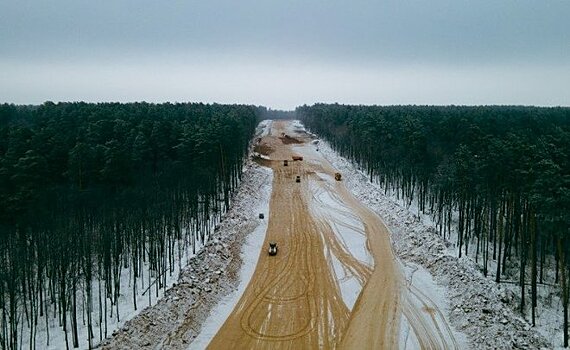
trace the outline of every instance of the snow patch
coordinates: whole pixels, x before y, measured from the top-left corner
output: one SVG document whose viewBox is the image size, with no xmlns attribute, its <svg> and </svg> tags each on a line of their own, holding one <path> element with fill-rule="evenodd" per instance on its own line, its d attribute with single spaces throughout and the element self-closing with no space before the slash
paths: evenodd
<svg viewBox="0 0 570 350">
<path fill-rule="evenodd" d="M 346 274 L 346 270 L 342 264 L 334 254 L 331 254 L 330 259 L 332 261 L 332 265 L 339 284 L 341 295 L 344 302 L 349 309 L 352 310 L 355 304 L 362 289 L 362 287 L 358 281 L 354 276 Z"/>
<path fill-rule="evenodd" d="M 267 218 L 267 211 L 263 211 L 263 203 L 267 203 L 271 187 L 272 172 L 250 161 L 245 166 L 240 185 L 232 200 L 231 207 L 217 227 L 209 241 L 195 257 L 189 259 L 189 265 L 183 269 L 176 285 L 166 291 L 165 296 L 155 306 L 142 310 L 139 315 L 128 322 L 110 338 L 104 341 L 102 348 L 107 349 L 160 348 L 186 349 L 199 334 L 212 309 L 220 300 L 224 300 L 229 294 L 234 293 L 240 284 L 240 278 L 247 278 L 240 272 L 243 257 L 249 260 L 250 256 L 242 256 L 241 252 L 248 235 L 259 230 L 259 226 L 266 225 L 266 219 L 259 219 L 259 214 L 263 212 Z M 256 242 L 253 237 L 251 242 Z"/>
<path fill-rule="evenodd" d="M 312 190 L 314 194 L 314 198 L 318 203 L 318 205 L 314 205 L 310 208 L 320 216 L 326 218 L 328 222 L 343 246 L 347 248 L 348 252 L 358 260 L 369 266 L 373 266 L 373 259 L 366 246 L 367 239 L 365 234 L 365 230 L 361 220 L 346 206 L 338 198 L 334 198 L 329 191 L 319 189 L 315 185 L 311 184 Z"/>
<path fill-rule="evenodd" d="M 256 137 L 264 137 L 268 135 L 271 129 L 271 126 L 273 122 L 272 120 L 262 120 L 258 125 L 255 133 Z"/>
</svg>

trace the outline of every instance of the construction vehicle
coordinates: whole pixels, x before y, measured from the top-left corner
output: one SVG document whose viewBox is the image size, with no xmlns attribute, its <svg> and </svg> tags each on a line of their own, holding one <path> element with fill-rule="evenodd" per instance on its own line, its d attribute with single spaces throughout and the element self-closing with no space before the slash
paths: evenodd
<svg viewBox="0 0 570 350">
<path fill-rule="evenodd" d="M 277 242 L 270 242 L 269 245 L 268 254 L 271 256 L 275 256 L 277 253 L 278 249 L 276 243 Z"/>
<path fill-rule="evenodd" d="M 288 160 L 284 160 L 283 163 L 284 166 L 288 166 Z"/>
<path fill-rule="evenodd" d="M 299 183 L 300 183 L 300 176 L 296 176 L 296 182 Z"/>
<path fill-rule="evenodd" d="M 302 161 L 303 159 L 303 157 L 301 156 L 292 156 L 293 161 Z"/>
<path fill-rule="evenodd" d="M 341 174 L 337 172 L 335 174 L 335 180 L 337 181 L 341 181 Z"/>
</svg>

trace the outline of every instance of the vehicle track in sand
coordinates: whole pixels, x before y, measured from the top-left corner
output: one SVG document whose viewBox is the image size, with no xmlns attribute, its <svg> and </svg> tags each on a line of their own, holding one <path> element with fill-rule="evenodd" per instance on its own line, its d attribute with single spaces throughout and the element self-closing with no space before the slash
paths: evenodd
<svg viewBox="0 0 570 350">
<path fill-rule="evenodd" d="M 209 349 L 332 349 L 336 348 L 357 349 L 393 349 L 399 347 L 399 335 L 402 317 L 409 323 L 421 348 L 457 348 L 450 330 L 437 306 L 411 284 L 406 283 L 400 266 L 392 250 L 389 231 L 378 216 L 353 197 L 342 183 L 333 180 L 334 170 L 320 154 L 303 150 L 310 148 L 308 135 L 293 130 L 291 121 L 274 121 L 269 133 L 260 140 L 260 148 L 270 150 L 271 161 L 262 161 L 274 171 L 268 226 L 264 247 L 271 241 L 278 242 L 279 251 L 276 256 L 269 256 L 265 250 L 261 251 L 256 269 L 246 289 L 234 309 L 209 345 Z M 354 278 L 362 288 L 352 310 L 343 299 L 339 280 L 333 265 L 333 256 L 340 264 L 347 278 Z M 351 249 L 337 232 L 340 228 L 350 230 L 361 237 L 374 262 L 368 262 L 354 255 Z M 298 154 L 305 156 L 303 161 L 289 161 L 289 166 L 283 166 L 283 160 Z M 304 143 L 283 143 L 283 132 Z M 323 200 L 323 194 L 332 199 L 334 207 Z M 294 182 L 297 175 L 301 177 L 301 183 Z"/>
</svg>

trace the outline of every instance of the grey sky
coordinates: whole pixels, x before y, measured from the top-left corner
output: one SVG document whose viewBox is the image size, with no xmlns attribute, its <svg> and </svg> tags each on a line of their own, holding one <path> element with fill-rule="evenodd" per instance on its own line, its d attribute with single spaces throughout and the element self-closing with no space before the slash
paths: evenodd
<svg viewBox="0 0 570 350">
<path fill-rule="evenodd" d="M 262 104 L 278 108 L 292 108 L 302 103 L 327 102 L 382 104 L 418 103 L 570 105 L 570 0 L 522 0 L 340 1 L 295 0 L 291 1 L 213 0 L 204 1 L 94 0 L 2 0 L 0 4 L 0 101 L 20 103 L 40 103 L 45 100 L 132 101 L 136 100 L 171 101 L 237 102 Z"/>
</svg>

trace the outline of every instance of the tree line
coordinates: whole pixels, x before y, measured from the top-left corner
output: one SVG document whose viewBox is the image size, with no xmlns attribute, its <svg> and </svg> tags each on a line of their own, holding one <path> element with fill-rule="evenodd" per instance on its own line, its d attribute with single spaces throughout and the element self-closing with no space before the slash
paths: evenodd
<svg viewBox="0 0 570 350">
<path fill-rule="evenodd" d="M 330 142 L 336 151 L 359 164 L 372 179 L 411 204 L 415 200 L 423 213 L 431 214 L 442 236 L 456 240 L 458 255 L 471 254 L 480 265 L 485 276 L 491 275 L 497 282 L 516 282 L 520 287 L 520 313 L 531 318 L 533 326 L 536 321 L 538 286 L 542 284 L 557 285 L 563 308 L 564 345 L 568 347 L 568 313 L 570 286 L 570 108 L 544 108 L 511 106 L 449 107 L 427 106 L 358 106 L 317 104 L 297 108 L 297 114 L 308 128 Z"/>
<path fill-rule="evenodd" d="M 264 120 L 266 119 L 277 120 L 286 120 L 295 119 L 296 117 L 295 111 L 291 111 L 277 110 L 260 106 L 259 108 L 260 114 L 260 118 Z"/>
<path fill-rule="evenodd" d="M 65 332 L 66 347 L 79 347 L 78 322 L 87 326 L 89 347 L 108 335 L 107 320 L 111 317 L 120 319 L 119 299 L 122 279 L 128 278 L 134 296 L 132 301 L 137 309 L 137 295 L 144 294 L 150 304 L 185 253 L 204 243 L 230 203 L 232 193 L 238 185 L 251 138 L 260 115 L 257 107 L 241 105 L 118 103 L 95 104 L 47 102 L 39 106 L 0 105 L 0 344 L 3 349 L 19 349 L 25 335 L 31 348 L 49 345 L 51 324 L 57 324 Z M 47 344 L 35 344 L 38 322 L 45 322 Z"/>
</svg>

